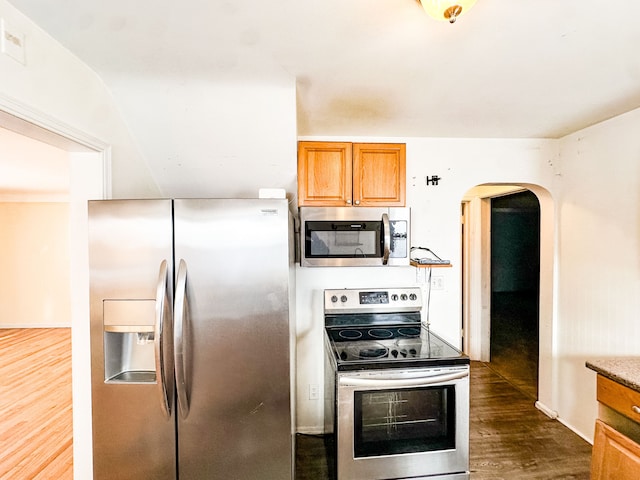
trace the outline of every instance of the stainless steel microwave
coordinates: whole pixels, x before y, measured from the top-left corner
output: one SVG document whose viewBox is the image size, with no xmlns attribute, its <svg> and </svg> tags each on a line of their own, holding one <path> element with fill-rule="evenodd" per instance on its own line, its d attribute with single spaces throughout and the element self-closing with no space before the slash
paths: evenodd
<svg viewBox="0 0 640 480">
<path fill-rule="evenodd" d="M 383 207 L 300 207 L 300 257 L 302 266 L 409 266 L 410 242 L 410 208 Z"/>
</svg>

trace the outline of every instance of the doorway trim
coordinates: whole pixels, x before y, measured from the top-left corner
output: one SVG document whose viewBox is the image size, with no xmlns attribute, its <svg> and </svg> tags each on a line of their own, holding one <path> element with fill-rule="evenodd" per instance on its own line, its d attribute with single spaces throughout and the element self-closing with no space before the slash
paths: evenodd
<svg viewBox="0 0 640 480">
<path fill-rule="evenodd" d="M 88 290 L 89 276 L 87 219 L 88 221 L 87 200 L 111 198 L 111 145 L 0 93 L 0 126 L 25 136 L 48 144 L 69 152 L 70 166 L 69 211 L 70 282 L 71 300 L 72 374 L 73 415 L 73 442 L 74 478 L 81 479 L 92 478 L 91 381 L 90 363 L 89 300 Z"/>
<path fill-rule="evenodd" d="M 487 191 L 462 200 L 463 204 L 462 250 L 464 260 L 462 285 L 463 297 L 463 347 L 472 360 L 489 361 L 490 349 L 490 300 L 491 296 L 490 243 L 490 198 L 528 189 L 537 196 L 540 205 L 540 276 L 538 396 L 536 407 L 552 418 L 557 417 L 557 412 L 550 407 L 554 402 L 553 384 L 558 372 L 554 360 L 554 340 L 556 301 L 555 291 L 556 279 L 555 256 L 556 235 L 555 230 L 555 210 L 553 200 L 549 191 L 538 185 L 515 182 L 511 183 L 488 183 L 477 186 Z"/>
</svg>

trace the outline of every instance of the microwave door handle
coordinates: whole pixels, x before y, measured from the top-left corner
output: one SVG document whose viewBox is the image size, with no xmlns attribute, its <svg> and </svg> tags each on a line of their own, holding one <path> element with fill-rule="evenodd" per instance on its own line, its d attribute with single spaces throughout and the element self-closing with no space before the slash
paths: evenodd
<svg viewBox="0 0 640 480">
<path fill-rule="evenodd" d="M 346 377 L 340 377 L 338 382 L 340 386 L 349 386 L 373 388 L 395 388 L 433 385 L 460 379 L 468 376 L 468 371 L 464 371 L 440 375 L 420 377 L 388 379 L 380 378 L 368 378 Z"/>
<path fill-rule="evenodd" d="M 382 213 L 383 235 L 383 253 L 382 264 L 387 265 L 389 260 L 390 252 L 390 246 L 391 238 L 389 218 L 387 213 Z"/>
</svg>

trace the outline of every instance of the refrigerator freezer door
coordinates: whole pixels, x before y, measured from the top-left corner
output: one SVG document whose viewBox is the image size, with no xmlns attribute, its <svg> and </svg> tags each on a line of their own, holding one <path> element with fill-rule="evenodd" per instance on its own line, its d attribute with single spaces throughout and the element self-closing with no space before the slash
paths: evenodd
<svg viewBox="0 0 640 480">
<path fill-rule="evenodd" d="M 171 480 L 176 479 L 176 464 L 175 417 L 173 411 L 173 360 L 171 336 L 171 309 L 173 293 L 172 204 L 170 200 L 139 200 L 135 201 L 95 201 L 89 203 L 90 308 L 92 367 L 92 396 L 94 480 L 113 480 L 137 478 Z"/>
<path fill-rule="evenodd" d="M 174 200 L 175 261 L 186 264 L 184 322 L 181 328 L 185 391 L 183 397 L 189 402 L 188 409 L 178 408 L 178 440 L 179 477 L 190 480 L 229 479 L 255 480 L 292 478 L 292 440 L 290 395 L 289 278 L 289 221 L 287 200 L 186 200 Z"/>
</svg>

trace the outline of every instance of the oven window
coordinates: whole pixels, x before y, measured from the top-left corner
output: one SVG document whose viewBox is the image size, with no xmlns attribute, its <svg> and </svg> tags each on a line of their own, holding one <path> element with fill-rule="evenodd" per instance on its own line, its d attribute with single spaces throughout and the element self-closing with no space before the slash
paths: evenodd
<svg viewBox="0 0 640 480">
<path fill-rule="evenodd" d="M 333 258 L 382 257 L 380 226 L 379 222 L 351 222 L 337 221 L 335 222 L 305 222 L 305 228 L 306 256 L 313 258 Z"/>
<path fill-rule="evenodd" d="M 455 386 L 444 386 L 379 391 L 354 391 L 354 448 L 356 457 L 378 456 L 451 449 L 455 448 Z"/>
</svg>

